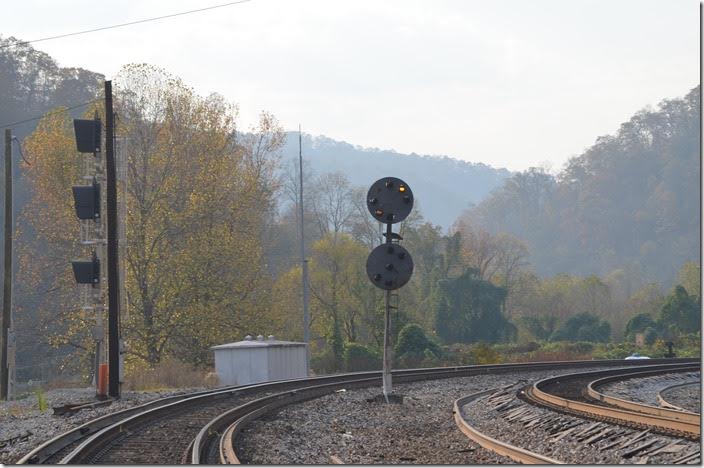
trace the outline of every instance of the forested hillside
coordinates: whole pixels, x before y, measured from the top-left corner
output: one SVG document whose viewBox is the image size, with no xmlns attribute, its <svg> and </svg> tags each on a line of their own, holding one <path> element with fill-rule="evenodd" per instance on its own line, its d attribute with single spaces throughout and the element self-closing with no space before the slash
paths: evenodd
<svg viewBox="0 0 704 468">
<path fill-rule="evenodd" d="M 447 229 L 468 204 L 477 203 L 488 195 L 490 191 L 500 186 L 511 174 L 508 170 L 494 168 L 479 162 L 475 163 L 463 161 L 445 156 L 423 156 L 415 154 L 403 154 L 390 150 L 381 150 L 377 148 L 363 148 L 322 136 L 314 137 L 304 133 L 302 141 L 303 155 L 313 175 L 340 172 L 344 174 L 352 185 L 367 187 L 381 176 L 392 175 L 404 179 L 411 185 L 416 199 L 427 221 Z M 290 132 L 282 152 L 286 167 L 291 167 L 291 163 L 298 158 L 298 134 Z"/>
<path fill-rule="evenodd" d="M 102 88 L 104 75 L 80 68 L 62 68 L 47 54 L 38 50 L 27 44 L 17 44 L 21 41 L 14 38 L 4 38 L 0 37 L 0 125 L 5 125 L 34 117 L 59 106 L 72 107 L 95 99 Z M 36 126 L 37 120 L 12 125 L 14 134 L 20 136 L 28 135 Z M 71 113 L 76 116 L 81 115 L 86 108 L 80 108 Z"/>
<path fill-rule="evenodd" d="M 623 275 L 631 288 L 652 281 L 671 286 L 678 270 L 686 260 L 698 260 L 700 243 L 700 90 L 698 86 L 682 98 L 662 101 L 658 109 L 641 111 L 620 126 L 615 135 L 602 136 L 581 155 L 573 158 L 556 177 L 537 168 L 516 174 L 480 203 L 466 211 L 459 219 L 468 224 L 494 233 L 507 232 L 524 241 L 530 253 L 530 263 L 542 276 L 563 273 L 583 275 Z"/>
</svg>

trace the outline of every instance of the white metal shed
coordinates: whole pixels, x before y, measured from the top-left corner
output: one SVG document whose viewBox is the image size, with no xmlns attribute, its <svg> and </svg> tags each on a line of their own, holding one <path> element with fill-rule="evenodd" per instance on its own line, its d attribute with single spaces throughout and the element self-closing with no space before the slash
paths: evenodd
<svg viewBox="0 0 704 468">
<path fill-rule="evenodd" d="M 277 340 L 271 335 L 265 340 L 263 336 L 259 335 L 256 340 L 249 335 L 242 341 L 219 345 L 209 348 L 214 350 L 215 370 L 221 385 L 238 385 L 284 379 L 307 377 L 306 360 L 306 344 L 299 342 L 281 341 Z"/>
</svg>

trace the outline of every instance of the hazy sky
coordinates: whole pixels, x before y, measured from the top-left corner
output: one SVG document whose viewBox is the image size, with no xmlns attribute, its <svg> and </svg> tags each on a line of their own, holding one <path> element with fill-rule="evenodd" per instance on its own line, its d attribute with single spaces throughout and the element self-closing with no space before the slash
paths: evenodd
<svg viewBox="0 0 704 468">
<path fill-rule="evenodd" d="M 241 122 L 248 127 L 262 109 L 275 113 L 286 129 L 295 129 L 300 121 L 306 133 L 323 135 L 357 145 L 424 154 L 444 154 L 466 160 L 519 170 L 548 162 L 556 172 L 571 155 L 579 154 L 600 135 L 612 133 L 639 108 L 657 105 L 662 99 L 682 96 L 699 83 L 699 2 L 695 0 L 508 0 L 415 1 L 253 0 L 247 3 L 176 18 L 34 44 L 57 59 L 61 66 L 79 66 L 113 77 L 124 63 L 145 62 L 158 65 L 177 75 L 202 94 L 217 92 L 240 105 Z M 114 0 L 108 3 L 94 0 L 57 1 L 25 0 L 7 5 L 0 21 L 0 34 L 28 40 L 215 5 L 227 0 Z"/>
</svg>

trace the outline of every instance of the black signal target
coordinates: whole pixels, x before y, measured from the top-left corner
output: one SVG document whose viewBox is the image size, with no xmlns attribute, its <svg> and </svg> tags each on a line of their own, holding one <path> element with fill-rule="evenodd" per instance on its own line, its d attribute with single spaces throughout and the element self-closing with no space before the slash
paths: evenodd
<svg viewBox="0 0 704 468">
<path fill-rule="evenodd" d="M 403 180 L 393 177 L 386 177 L 376 181 L 369 190 L 367 196 L 367 207 L 374 218 L 383 223 L 388 224 L 393 224 L 403 221 L 409 214 L 413 206 L 413 194 L 409 186 Z"/>
<path fill-rule="evenodd" d="M 394 290 L 399 288 L 406 284 L 412 276 L 413 270 L 413 262 L 410 253 L 404 248 L 397 244 L 382 244 L 374 249 L 370 254 L 367 260 L 366 267 L 367 274 L 372 283 L 379 288 L 386 290 Z"/>
</svg>

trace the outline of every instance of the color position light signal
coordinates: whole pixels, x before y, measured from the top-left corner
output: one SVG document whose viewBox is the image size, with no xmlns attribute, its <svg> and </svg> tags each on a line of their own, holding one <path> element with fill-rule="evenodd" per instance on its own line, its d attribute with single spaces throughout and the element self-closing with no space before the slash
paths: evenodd
<svg viewBox="0 0 704 468">
<path fill-rule="evenodd" d="M 386 243 L 378 246 L 371 252 L 367 260 L 366 269 L 368 277 L 375 286 L 385 290 L 393 290 L 398 289 L 405 285 L 411 278 L 414 269 L 412 258 L 409 252 L 404 248 L 398 244 L 394 244 Z"/>
<path fill-rule="evenodd" d="M 376 181 L 369 190 L 367 196 L 367 204 L 369 211 L 377 221 L 387 224 L 394 224 L 403 221 L 411 211 L 413 206 L 413 195 L 411 189 L 403 180 L 393 177 L 385 177 Z"/>
</svg>

